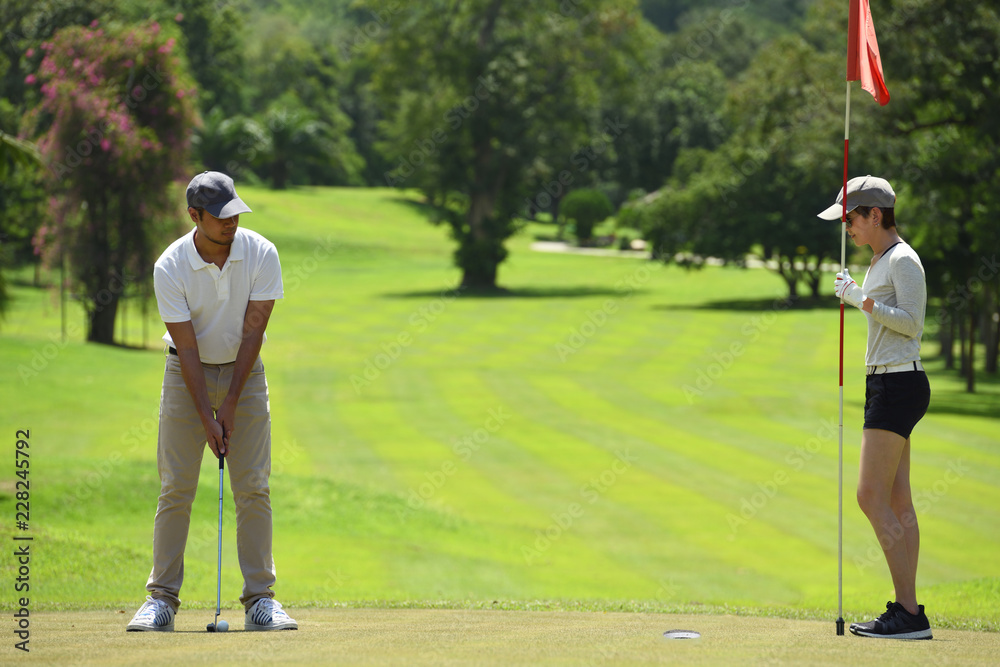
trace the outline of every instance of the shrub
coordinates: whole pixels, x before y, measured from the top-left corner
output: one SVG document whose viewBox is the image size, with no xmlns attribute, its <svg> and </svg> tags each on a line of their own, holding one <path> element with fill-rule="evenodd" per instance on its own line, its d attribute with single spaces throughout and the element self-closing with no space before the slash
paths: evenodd
<svg viewBox="0 0 1000 667">
<path fill-rule="evenodd" d="M 570 192 L 562 201 L 560 207 L 560 213 L 563 218 L 573 224 L 576 236 L 580 244 L 589 241 L 593 235 L 594 226 L 605 220 L 614 213 L 614 208 L 608 196 L 599 190 L 589 189 L 578 189 Z"/>
</svg>

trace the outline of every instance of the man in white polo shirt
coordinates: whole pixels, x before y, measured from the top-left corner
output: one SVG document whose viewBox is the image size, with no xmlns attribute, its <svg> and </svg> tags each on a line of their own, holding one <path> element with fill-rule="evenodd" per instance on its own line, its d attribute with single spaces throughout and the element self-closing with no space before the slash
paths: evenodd
<svg viewBox="0 0 1000 667">
<path fill-rule="evenodd" d="M 270 470 L 270 420 L 267 382 L 259 354 L 275 300 L 283 297 L 280 263 L 275 246 L 259 234 L 239 227 L 239 214 L 252 211 L 237 195 L 231 178 L 219 172 L 205 172 L 194 177 L 187 189 L 188 212 L 196 228 L 170 245 L 154 265 L 154 286 L 159 312 L 166 325 L 168 353 L 161 396 L 157 458 L 161 488 L 154 525 L 154 564 L 147 584 L 148 598 L 127 627 L 128 631 L 172 631 L 182 582 L 191 511 L 206 441 L 214 454 L 226 458 L 236 510 L 238 559 L 244 579 L 241 601 L 246 609 L 245 630 L 298 629 L 274 598 L 275 568 L 272 556 L 272 522 L 268 481 Z"/>
</svg>

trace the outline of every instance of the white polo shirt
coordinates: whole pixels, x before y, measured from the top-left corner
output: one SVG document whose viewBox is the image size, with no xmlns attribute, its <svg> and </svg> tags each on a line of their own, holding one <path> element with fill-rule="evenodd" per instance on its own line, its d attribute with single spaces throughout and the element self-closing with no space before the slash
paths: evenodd
<svg viewBox="0 0 1000 667">
<path fill-rule="evenodd" d="M 261 235 L 243 228 L 238 228 L 227 260 L 221 270 L 213 263 L 203 260 L 195 247 L 193 230 L 170 245 L 155 263 L 153 272 L 155 293 L 160 317 L 167 323 L 191 321 L 197 338 L 201 362 L 213 364 L 222 364 L 234 362 L 242 339 L 243 325 L 248 302 L 283 299 L 283 291 L 279 258 L 275 246 Z M 168 331 L 162 338 L 168 345 L 175 347 Z"/>
</svg>

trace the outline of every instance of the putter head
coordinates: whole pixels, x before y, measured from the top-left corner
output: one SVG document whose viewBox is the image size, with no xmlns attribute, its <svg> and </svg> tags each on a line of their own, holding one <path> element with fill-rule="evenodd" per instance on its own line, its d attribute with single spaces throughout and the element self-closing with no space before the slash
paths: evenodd
<svg viewBox="0 0 1000 667">
<path fill-rule="evenodd" d="M 206 631 L 212 633 L 210 632 L 215 632 L 216 628 L 216 627 L 215 623 L 211 623 L 206 626 Z"/>
</svg>

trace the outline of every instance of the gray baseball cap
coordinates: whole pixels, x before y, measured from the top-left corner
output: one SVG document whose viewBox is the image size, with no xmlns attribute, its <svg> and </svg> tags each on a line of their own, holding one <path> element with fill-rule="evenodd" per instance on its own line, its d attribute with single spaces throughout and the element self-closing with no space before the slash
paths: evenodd
<svg viewBox="0 0 1000 667">
<path fill-rule="evenodd" d="M 253 212 L 237 195 L 232 178 L 222 173 L 213 171 L 205 171 L 192 179 L 187 188 L 187 202 L 189 207 L 203 208 L 212 215 L 218 218 L 226 219 L 241 213 Z"/>
<path fill-rule="evenodd" d="M 886 208 L 893 208 L 895 203 L 895 194 L 889 183 L 884 179 L 867 175 L 850 179 L 847 184 L 847 213 L 860 206 Z M 828 220 L 840 220 L 843 213 L 843 205 L 844 189 L 842 188 L 834 204 L 820 213 L 818 217 Z"/>
</svg>

